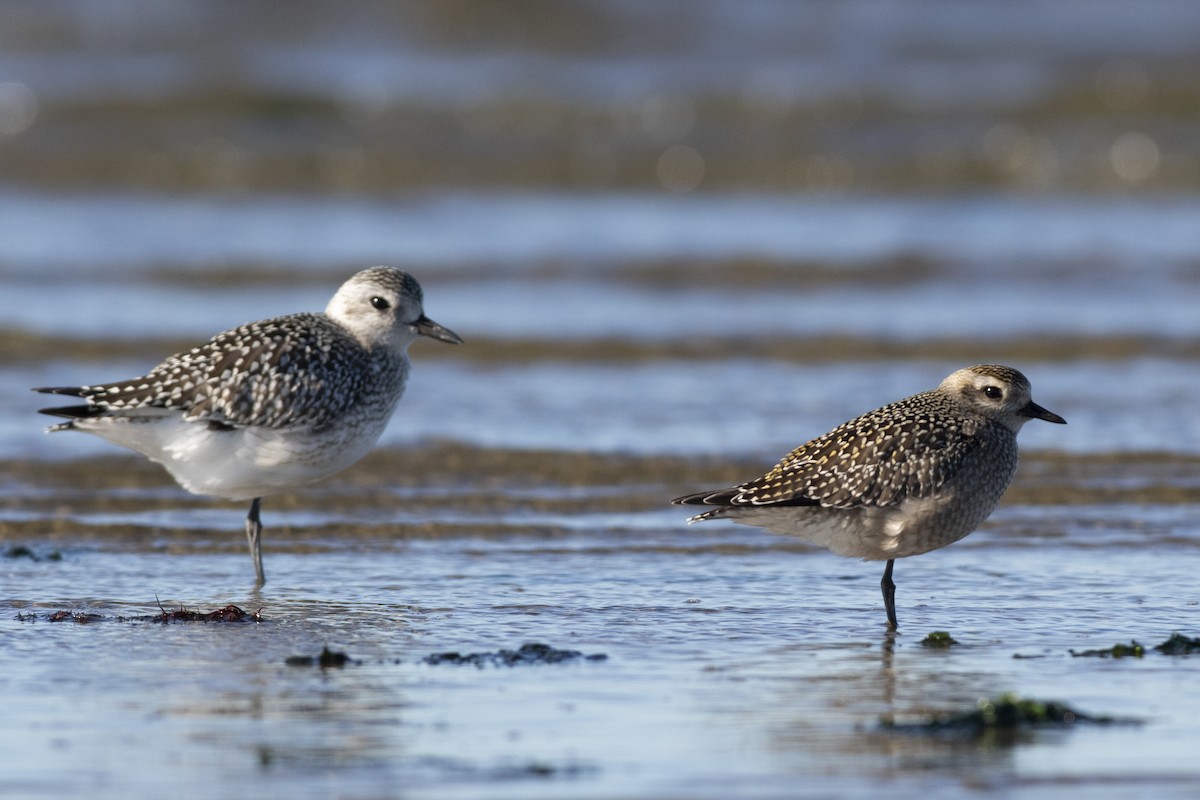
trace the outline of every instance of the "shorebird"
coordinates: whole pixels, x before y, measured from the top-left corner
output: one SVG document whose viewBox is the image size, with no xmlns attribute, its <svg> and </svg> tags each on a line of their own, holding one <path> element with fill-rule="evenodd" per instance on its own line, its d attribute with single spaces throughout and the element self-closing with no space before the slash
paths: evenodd
<svg viewBox="0 0 1200 800">
<path fill-rule="evenodd" d="M 887 561 L 881 584 L 889 630 L 897 629 L 893 561 L 949 545 L 969 534 L 992 513 L 1013 478 L 1018 464 L 1017 432 L 1032 418 L 1065 425 L 1065 420 L 1032 401 L 1029 381 L 1017 369 L 996 365 L 978 365 L 952 372 L 936 389 L 908 397 L 858 417 L 793 450 L 764 476 L 731 488 L 694 493 L 672 500 L 676 504 L 714 507 L 690 518 L 689 522 L 725 518 L 817 544 L 843 556 Z"/>
<path fill-rule="evenodd" d="M 323 313 L 298 313 L 252 323 L 217 334 L 205 344 L 168 358 L 142 377 L 91 386 L 38 388 L 34 391 L 81 398 L 84 404 L 41 409 L 41 413 L 68 419 L 47 431 L 80 430 L 141 453 L 161 465 L 189 492 L 251 502 L 245 527 L 259 587 L 265 583 L 261 550 L 260 498 L 311 484 L 344 469 L 362 458 L 380 437 L 404 390 L 410 366 L 406 348 L 419 336 L 459 345 L 461 337 L 424 315 L 422 291 L 416 279 L 401 270 L 382 266 L 359 271 L 337 290 Z"/>
</svg>

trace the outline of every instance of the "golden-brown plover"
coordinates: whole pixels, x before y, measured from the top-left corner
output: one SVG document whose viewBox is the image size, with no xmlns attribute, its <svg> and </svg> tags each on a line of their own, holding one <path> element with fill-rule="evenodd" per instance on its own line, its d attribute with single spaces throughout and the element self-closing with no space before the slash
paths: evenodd
<svg viewBox="0 0 1200 800">
<path fill-rule="evenodd" d="M 264 583 L 259 512 L 261 497 L 307 485 L 340 471 L 362 458 L 380 437 L 403 392 L 409 371 L 408 346 L 420 336 L 458 344 L 460 337 L 424 316 L 422 291 L 416 279 L 401 270 L 381 266 L 360 271 L 339 288 L 323 313 L 298 313 L 248 324 L 216 335 L 208 343 L 168 358 L 143 377 L 92 386 L 39 388 L 35 391 L 79 397 L 87 404 L 42 409 L 42 413 L 69 419 L 48 430 L 81 430 L 132 449 L 163 465 L 181 486 L 192 493 L 252 501 L 245 527 L 259 587 Z"/>
<path fill-rule="evenodd" d="M 992 513 L 1015 473 L 1018 464 L 1017 433 L 1032 418 L 1063 424 L 1065 419 L 1032 402 L 1030 384 L 1023 374 L 1007 366 L 979 365 L 955 371 L 936 388 L 887 405 L 856 418 L 793 450 L 764 476 L 732 488 L 700 492 L 674 499 L 675 504 L 715 507 L 688 521 L 724 518 L 809 541 L 843 556 L 887 561 L 881 584 L 889 628 L 897 628 L 892 573 L 895 559 L 921 554 L 950 544 L 968 535 Z"/>
</svg>

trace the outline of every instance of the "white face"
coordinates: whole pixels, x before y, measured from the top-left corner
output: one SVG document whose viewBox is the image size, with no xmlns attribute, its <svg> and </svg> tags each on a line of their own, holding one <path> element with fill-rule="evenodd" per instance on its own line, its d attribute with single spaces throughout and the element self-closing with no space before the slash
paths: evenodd
<svg viewBox="0 0 1200 800">
<path fill-rule="evenodd" d="M 1015 432 L 1031 419 L 1036 418 L 1058 423 L 1065 422 L 1062 418 L 1046 410 L 1032 401 L 1030 384 L 1024 375 L 1012 368 L 996 365 L 979 365 L 956 371 L 944 380 L 939 388 L 954 395 L 965 405 L 982 415 L 1000 422 Z"/>
<path fill-rule="evenodd" d="M 419 334 L 415 324 L 424 318 L 421 289 L 415 280 L 405 273 L 391 268 L 377 267 L 360 272 L 344 283 L 331 300 L 326 310 L 328 316 L 345 326 L 366 346 L 385 345 L 404 350 Z"/>
</svg>

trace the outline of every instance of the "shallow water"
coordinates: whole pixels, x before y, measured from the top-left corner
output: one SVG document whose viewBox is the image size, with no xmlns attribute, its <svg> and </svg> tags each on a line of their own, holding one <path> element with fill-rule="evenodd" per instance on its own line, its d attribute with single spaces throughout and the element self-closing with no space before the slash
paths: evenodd
<svg viewBox="0 0 1200 800">
<path fill-rule="evenodd" d="M 194 503 L 135 461 L 80 463 L 91 488 L 11 499 L 44 476 L 6 474 L 4 529 L 39 557 L 0 560 L 9 597 L 0 625 L 11 663 L 4 676 L 4 752 L 22 754 L 3 770 L 5 790 L 31 797 L 149 795 L 193 785 L 197 795 L 215 792 L 433 796 L 866 796 L 881 789 L 955 797 L 966 788 L 1039 794 L 1065 783 L 1095 796 L 1118 797 L 1147 781 L 1169 797 L 1195 788 L 1195 657 L 1075 658 L 1068 653 L 1137 640 L 1149 647 L 1180 629 L 1193 634 L 1197 604 L 1191 564 L 1200 545 L 1200 503 L 1165 498 L 1149 503 L 1112 495 L 1123 474 L 1164 475 L 1151 486 L 1181 481 L 1193 499 L 1200 472 L 1194 459 L 1096 466 L 1087 459 L 1029 458 L 1025 478 L 985 528 L 954 547 L 897 565 L 902 633 L 886 635 L 878 592 L 879 565 L 841 560 L 780 538 L 725 523 L 687 528 L 662 500 L 689 484 L 718 481 L 731 467 L 623 456 L 588 477 L 554 455 L 522 456 L 463 466 L 466 449 L 383 452 L 323 489 L 265 504 L 267 587 L 249 592 L 251 569 L 238 528 L 241 510 Z M 880 720 L 972 708 L 977 699 L 1010 691 L 1140 723 L 1027 733 L 1014 742 L 887 732 Z M 607 657 L 604 661 L 521 667 L 430 666 L 420 660 L 435 653 L 510 649 L 530 640 Z M 119 619 L 157 614 L 158 604 L 209 610 L 231 602 L 262 613 L 263 622 L 160 624 Z M 291 655 L 316 655 L 325 645 L 353 658 L 344 668 L 287 667 Z M 948 628 L 960 644 L 945 652 L 920 646 L 923 633 Z M 88 624 L 47 621 L 58 610 L 104 615 Z M 389 491 L 386 475 L 415 460 L 420 471 Z M 129 770 L 126 753 L 148 766 Z"/>
<path fill-rule="evenodd" d="M 55 539 L 62 561 L 6 560 L 4 580 L 12 595 L 3 628 L 12 664 L 5 677 L 5 752 L 24 754 L 5 768 L 5 789 L 30 796 L 152 794 L 191 784 L 212 791 L 379 794 L 416 792 L 423 796 L 741 796 L 869 794 L 883 786 L 955 797 L 965 788 L 1040 788 L 1066 783 L 1113 797 L 1146 780 L 1166 792 L 1194 787 L 1194 657 L 1148 656 L 1120 661 L 1072 658 L 1067 651 L 1124 642 L 1157 643 L 1195 615 L 1197 598 L 1177 590 L 1190 584 L 1200 507 L 1173 507 L 1164 519 L 1148 520 L 1141 506 L 1107 506 L 1100 521 L 1080 520 L 1076 508 L 1016 505 L 962 545 L 898 567 L 903 634 L 892 640 L 882 630 L 876 566 L 847 562 L 730 525 L 684 531 L 656 510 L 619 522 L 584 512 L 567 528 L 530 513 L 532 532 L 463 534 L 408 540 L 388 522 L 336 542 L 309 530 L 300 541 L 268 529 L 268 586 L 260 593 L 213 589 L 247 582 L 251 568 L 235 537 L 213 531 L 160 541 L 154 535 L 73 543 L 70 533 Z M 1005 691 L 1066 700 L 1088 712 L 1141 719 L 1143 724 L 1030 734 L 1015 746 L 883 732 L 880 717 L 961 708 Z M 544 640 L 586 653 L 606 653 L 607 661 L 521 668 L 428 666 L 418 660 L 437 651 L 473 652 Z M 262 607 L 262 623 L 127 624 L 110 618 L 155 613 L 154 594 L 166 605 Z M 284 666 L 287 656 L 315 653 L 325 645 L 352 655 L 352 665 L 330 670 Z M 950 628 L 960 644 L 944 653 L 919 646 L 923 631 Z M 87 625 L 46 622 L 43 615 L 62 608 L 110 617 Z M 114 750 L 160 768 L 128 769 Z M 278 521 L 303 526 L 305 517 L 291 514 Z"/>
<path fill-rule="evenodd" d="M 900 797 L 1194 797 L 1200 789 L 1200 656 L 1072 657 L 1074 651 L 1200 635 L 1195 561 L 1200 544 L 1200 308 L 1196 53 L 1200 22 L 1190 2 L 1089 4 L 893 3 L 361 3 L 354 14 L 297 2 L 286 25 L 254 4 L 109 3 L 38 1 L 0 8 L 0 652 L 0 795 L 16 797 Z M 85 435 L 45 435 L 32 388 L 128 378 L 218 330 L 274 314 L 321 308 L 344 277 L 374 262 L 407 267 L 422 281 L 429 315 L 464 336 L 464 347 L 415 344 L 412 383 L 379 448 L 359 465 L 307 491 L 264 500 L 266 587 L 253 591 L 239 505 L 186 495 L 156 467 Z M 728 522 L 689 526 L 668 498 L 753 477 L 794 445 L 876 405 L 931 387 L 954 368 L 977 362 L 1014 363 L 1031 378 L 1036 400 L 1069 419 L 1067 427 L 1031 423 L 1021 434 L 1023 466 L 1000 508 L 980 530 L 953 547 L 896 564 L 901 633 L 887 636 L 878 586 L 881 570 Z M 882 722 L 965 711 L 1006 691 L 1128 721 L 972 737 L 889 730 Z M 512 650 L 529 641 L 608 657 L 528 667 L 430 665 L 428 655 Z M 261 622 L 157 623 L 161 608 L 261 610 Z M 328 647 L 352 659 L 340 669 L 286 664 Z M 941 629 L 960 643 L 943 651 L 919 643 Z M 98 619 L 50 621 L 61 610 Z"/>
</svg>

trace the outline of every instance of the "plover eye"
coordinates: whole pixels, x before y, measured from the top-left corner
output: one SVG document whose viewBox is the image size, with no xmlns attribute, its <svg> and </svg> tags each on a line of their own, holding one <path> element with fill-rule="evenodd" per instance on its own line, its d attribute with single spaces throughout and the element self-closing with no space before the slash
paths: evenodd
<svg viewBox="0 0 1200 800">
<path fill-rule="evenodd" d="M 984 393 L 988 398 L 995 399 L 1001 399 L 1003 396 L 1003 391 L 999 387 L 993 386 L 988 386 L 984 388 Z"/>
<path fill-rule="evenodd" d="M 373 307 L 378 310 L 385 310 L 390 307 L 390 303 L 384 298 L 380 296 L 374 296 L 370 298 L 370 302 Z"/>
</svg>

